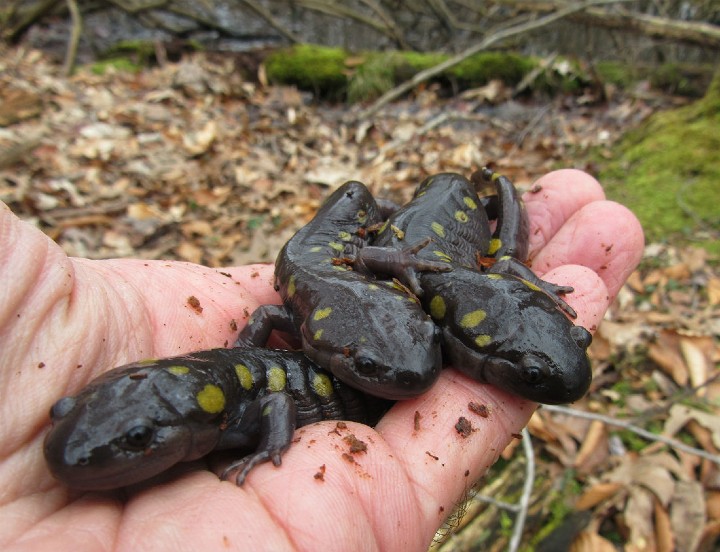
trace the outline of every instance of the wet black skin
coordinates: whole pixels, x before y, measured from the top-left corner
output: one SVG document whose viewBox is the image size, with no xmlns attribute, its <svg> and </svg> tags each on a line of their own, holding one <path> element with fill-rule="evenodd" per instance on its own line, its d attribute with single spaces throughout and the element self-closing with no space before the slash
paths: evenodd
<svg viewBox="0 0 720 552">
<path fill-rule="evenodd" d="M 51 474 L 69 487 L 87 490 L 104 490 L 122 487 L 147 480 L 178 463 L 200 458 L 215 450 L 238 449 L 248 454 L 230 465 L 222 475 L 223 479 L 233 478 L 240 486 L 253 466 L 269 460 L 278 465 L 293 436 L 294 429 L 324 419 L 342 419 L 374 424 L 388 407 L 387 401 L 363 396 L 326 373 L 300 353 L 267 349 L 238 348 L 203 351 L 179 357 L 131 364 L 110 370 L 73 396 L 60 399 L 51 409 L 52 427 L 45 439 L 44 453 Z M 212 413 L 202 409 L 196 397 L 210 385 L 222 390 L 224 404 L 213 403 Z M 246 366 L 244 381 L 238 377 L 237 364 Z"/>
<path fill-rule="evenodd" d="M 418 272 L 415 276 L 422 291 L 422 303 L 443 331 L 443 354 L 452 365 L 477 380 L 488 382 L 529 400 L 551 404 L 572 402 L 582 397 L 590 386 L 591 368 L 586 352 L 592 338 L 585 328 L 574 326 L 562 311 L 575 314 L 560 296 L 573 289 L 542 281 L 513 255 L 526 255 L 529 224 L 519 196 L 508 179 L 501 179 L 490 172 L 484 175 L 496 182 L 498 195 L 493 201 L 493 218 L 497 217 L 497 228 L 491 236 L 484 200 L 478 198 L 471 183 L 459 174 L 445 173 L 428 178 L 420 184 L 413 200 L 390 217 L 373 244 L 380 246 L 396 246 L 430 235 L 433 242 L 416 254 L 422 258 L 445 261 L 454 267 L 449 273 Z M 470 328 L 463 317 L 477 311 L 485 311 L 485 318 Z M 477 259 L 503 255 L 490 269 L 479 270 Z"/>
<path fill-rule="evenodd" d="M 299 336 L 303 352 L 342 381 L 366 393 L 393 400 L 415 397 L 428 390 L 438 377 L 441 367 L 440 331 L 424 311 L 415 296 L 392 282 L 377 282 L 349 266 L 357 251 L 367 247 L 368 238 L 366 228 L 382 222 L 382 216 L 376 202 L 363 184 L 351 181 L 338 188 L 327 200 L 311 222 L 297 232 L 285 245 L 277 257 L 275 271 L 276 286 L 283 300 L 283 306 L 266 305 L 257 309 L 239 336 L 236 346 L 264 346 L 273 328 Z M 383 271 L 403 273 L 409 265 L 422 270 L 444 268 L 442 263 L 413 261 L 417 243 L 428 243 L 423 235 L 416 243 L 377 252 Z"/>
</svg>

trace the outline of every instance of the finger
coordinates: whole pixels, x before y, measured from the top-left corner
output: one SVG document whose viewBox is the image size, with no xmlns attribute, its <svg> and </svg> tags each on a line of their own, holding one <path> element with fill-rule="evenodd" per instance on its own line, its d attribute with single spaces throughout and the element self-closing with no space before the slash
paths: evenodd
<svg viewBox="0 0 720 552">
<path fill-rule="evenodd" d="M 237 267 L 233 267 L 223 268 L 222 271 L 228 273 L 237 281 L 242 283 L 243 285 L 253 296 L 258 305 L 267 304 L 280 304 L 281 300 L 278 294 L 273 288 L 274 280 L 274 265 L 267 263 L 259 263 Z"/>
<path fill-rule="evenodd" d="M 625 206 L 609 201 L 596 201 L 582 207 L 559 229 L 533 259 L 532 269 L 542 275 L 554 267 L 571 263 L 580 264 L 593 270 L 603 279 L 611 298 L 615 296 L 629 275 L 637 266 L 642 256 L 644 241 L 643 231 L 637 218 Z"/>
<path fill-rule="evenodd" d="M 592 177 L 586 173 L 573 169 L 562 169 L 543 176 L 534 183 L 532 191 L 525 193 L 523 197 L 530 220 L 530 248 L 531 254 L 543 248 L 572 215 L 586 205 L 596 201 L 604 200 L 605 196 L 601 185 Z"/>
</svg>

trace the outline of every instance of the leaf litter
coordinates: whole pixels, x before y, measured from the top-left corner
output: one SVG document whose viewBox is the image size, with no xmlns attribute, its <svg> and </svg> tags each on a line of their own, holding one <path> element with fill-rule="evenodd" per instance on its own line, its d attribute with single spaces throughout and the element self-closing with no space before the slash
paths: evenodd
<svg viewBox="0 0 720 552">
<path fill-rule="evenodd" d="M 312 216 L 328 193 L 348 178 L 365 182 L 376 196 L 405 202 L 425 175 L 443 171 L 469 172 L 490 162 L 526 191 L 537 177 L 559 166 L 572 166 L 595 173 L 593 161 L 578 163 L 591 149 L 606 157 L 620 135 L 671 100 L 658 97 L 616 93 L 606 102 L 598 91 L 550 99 L 513 99 L 513 91 L 496 82 L 448 99 L 434 85 L 419 88 L 413 96 L 388 106 L 372 120 L 350 122 L 347 106 L 314 104 L 305 92 L 243 79 L 233 55 L 198 54 L 135 74 L 119 72 L 96 75 L 84 68 L 68 79 L 38 51 L 19 48 L 3 50 L 0 59 L 0 197 L 16 214 L 38 226 L 73 256 L 92 258 L 123 257 L 177 259 L 218 267 L 273 260 L 283 243 Z M 720 276 L 704 251 L 650 243 L 643 266 L 632 275 L 598 329 L 591 351 L 595 376 L 591 393 L 572 408 L 628 421 L 714 454 L 720 453 L 720 379 L 718 375 L 720 320 Z M 540 409 L 528 425 L 539 456 L 538 472 L 548 474 L 570 473 L 583 490 L 561 498 L 571 509 L 592 511 L 592 517 L 576 536 L 572 550 L 602 550 L 621 542 L 626 550 L 710 550 L 720 533 L 720 476 L 716 463 L 592 420 Z M 472 523 L 463 522 L 463 531 L 472 531 Z"/>
</svg>

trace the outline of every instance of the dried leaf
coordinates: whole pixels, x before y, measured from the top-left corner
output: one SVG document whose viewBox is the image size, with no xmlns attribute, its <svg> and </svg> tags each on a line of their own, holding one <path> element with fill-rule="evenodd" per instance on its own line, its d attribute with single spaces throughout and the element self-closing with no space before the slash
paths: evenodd
<svg viewBox="0 0 720 552">
<path fill-rule="evenodd" d="M 616 552 L 615 545 L 611 542 L 593 531 L 582 531 L 577 536 L 569 548 L 569 552 Z"/>
<path fill-rule="evenodd" d="M 694 552 L 702 537 L 706 519 L 704 515 L 706 511 L 702 487 L 697 481 L 682 481 L 677 483 L 677 488 L 670 507 L 670 518 L 678 550 Z"/>
<path fill-rule="evenodd" d="M 630 533 L 626 549 L 630 549 L 640 551 L 650 551 L 655 549 L 654 524 L 653 516 L 654 510 L 654 504 L 653 495 L 641 487 L 631 487 L 623 516 Z"/>
<path fill-rule="evenodd" d="M 669 436 L 673 436 L 683 428 L 690 420 L 694 420 L 711 432 L 712 442 L 716 449 L 720 449 L 720 416 L 708 413 L 703 411 L 679 404 L 676 404 L 671 407 L 669 416 L 665 423 L 663 434 Z"/>
<path fill-rule="evenodd" d="M 608 457 L 608 437 L 606 425 L 602 422 L 598 421 L 593 421 L 590 425 L 589 429 L 585 438 L 581 443 L 581 447 L 575 458 L 575 466 L 581 474 L 590 473 L 594 467 L 598 465 Z"/>
<path fill-rule="evenodd" d="M 681 386 L 685 386 L 688 381 L 688 372 L 680 352 L 679 345 L 679 337 L 676 332 L 668 331 L 664 331 L 659 334 L 655 343 L 651 344 L 648 351 L 649 357 L 662 369 L 673 378 L 676 383 Z"/>
<path fill-rule="evenodd" d="M 656 501 L 654 508 L 655 532 L 655 537 L 657 544 L 657 552 L 672 552 L 675 550 L 674 541 L 674 537 L 671 525 L 670 516 L 665 507 Z"/>
<path fill-rule="evenodd" d="M 215 140 L 216 140 L 218 128 L 216 122 L 213 120 L 207 122 L 201 130 L 183 136 L 183 147 L 185 148 L 186 152 L 193 156 L 200 155 L 208 151 Z"/>
<path fill-rule="evenodd" d="M 589 509 L 615 495 L 624 485 L 618 482 L 600 482 L 587 489 L 578 499 L 575 504 L 575 508 L 579 510 L 584 510 Z"/>
</svg>

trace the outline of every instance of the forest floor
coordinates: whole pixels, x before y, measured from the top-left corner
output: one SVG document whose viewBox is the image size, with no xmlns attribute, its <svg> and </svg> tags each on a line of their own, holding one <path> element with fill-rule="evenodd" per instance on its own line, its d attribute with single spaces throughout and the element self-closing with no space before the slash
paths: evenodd
<svg viewBox="0 0 720 552">
<path fill-rule="evenodd" d="M 40 227 L 71 255 L 90 258 L 128 257 L 178 259 L 217 267 L 273 260 L 283 243 L 313 215 L 325 196 L 346 179 L 364 181 L 377 196 L 404 202 L 424 176 L 446 170 L 468 174 L 487 163 L 513 180 L 519 188 L 528 190 L 537 177 L 559 167 L 575 167 L 594 174 L 623 134 L 655 112 L 677 102 L 640 86 L 631 92 L 595 91 L 549 99 L 514 99 L 511 90 L 498 82 L 445 99 L 434 86 L 425 87 L 366 121 L 352 121 L 353 109 L 343 105 L 317 105 L 298 90 L 243 81 L 232 58 L 200 54 L 136 73 L 110 71 L 100 76 L 84 68 L 68 79 L 39 52 L 19 48 L 0 51 L 0 198 L 20 217 Z M 641 267 L 633 274 L 600 327 L 591 349 L 595 378 L 590 394 L 567 411 L 540 408 L 529 425 L 536 470 L 525 541 L 534 549 L 555 549 L 575 538 L 575 550 L 600 550 L 614 542 L 629 550 L 710 550 L 720 533 L 720 384 L 716 367 L 720 356 L 720 273 L 705 251 L 651 242 Z M 445 550 L 502 550 L 514 527 L 513 514 L 475 498 L 468 502 L 465 515 L 454 518 L 459 532 L 436 546 Z M 503 480 L 511 486 L 491 491 L 504 500 L 517 501 L 526 461 L 522 446 L 514 446 L 483 482 L 490 487 Z M 618 428 L 617 422 L 640 426 L 651 433 L 643 437 L 632 427 Z M 609 417 L 595 420 L 580 417 L 578 412 Z M 683 443 L 698 450 L 680 450 L 675 443 Z M 676 441 L 658 443 L 658 434 Z"/>
</svg>

